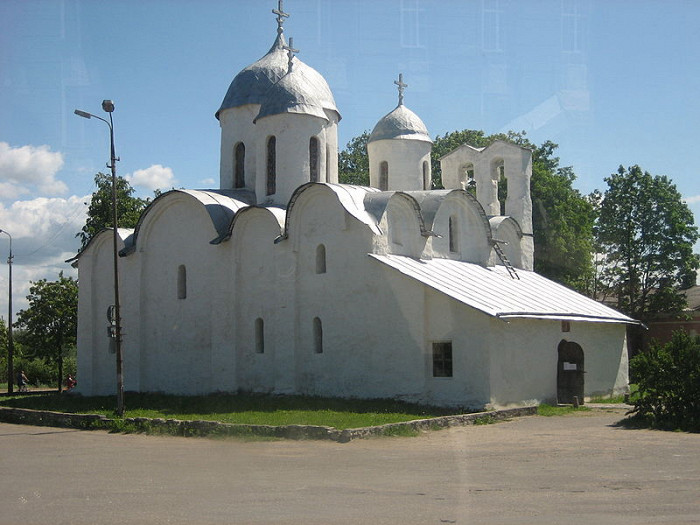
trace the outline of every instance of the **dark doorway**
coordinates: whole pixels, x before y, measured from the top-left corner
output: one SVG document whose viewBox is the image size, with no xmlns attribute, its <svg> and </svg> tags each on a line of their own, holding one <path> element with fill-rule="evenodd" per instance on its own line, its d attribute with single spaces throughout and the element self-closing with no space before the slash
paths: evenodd
<svg viewBox="0 0 700 525">
<path fill-rule="evenodd" d="M 572 404 L 574 400 L 577 396 L 579 404 L 583 404 L 584 400 L 584 353 L 582 348 L 578 343 L 562 340 L 558 347 L 557 388 L 557 393 L 558 403 L 563 404 Z"/>
</svg>

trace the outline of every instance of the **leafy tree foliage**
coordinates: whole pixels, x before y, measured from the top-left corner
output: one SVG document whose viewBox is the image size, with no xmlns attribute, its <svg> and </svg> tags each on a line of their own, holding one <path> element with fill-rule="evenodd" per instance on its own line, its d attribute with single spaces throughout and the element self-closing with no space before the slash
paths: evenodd
<svg viewBox="0 0 700 525">
<path fill-rule="evenodd" d="M 679 429 L 691 431 L 700 431 L 700 339 L 691 336 L 683 330 L 674 333 L 670 342 L 663 346 L 654 342 L 648 350 L 639 354 L 630 361 L 630 369 L 633 375 L 638 378 L 638 396 L 632 412 L 654 428 Z"/>
<path fill-rule="evenodd" d="M 437 136 L 433 144 L 431 156 L 433 188 L 442 188 L 439 159 L 465 143 L 475 147 L 485 147 L 498 140 L 511 142 L 533 150 L 533 170 L 531 182 L 531 195 L 533 203 L 533 229 L 535 248 L 535 270 L 545 276 L 586 293 L 592 293 L 593 273 L 593 225 L 595 217 L 595 209 L 592 202 L 572 186 L 576 177 L 571 167 L 560 167 L 559 158 L 554 155 L 558 145 L 549 140 L 538 147 L 527 139 L 525 132 L 509 132 L 505 134 L 486 135 L 481 130 L 460 130 Z M 346 150 L 340 153 L 340 173 L 340 182 L 366 185 L 370 182 L 366 144 L 370 134 L 366 132 L 349 142 Z"/>
<path fill-rule="evenodd" d="M 63 359 L 71 348 L 76 345 L 77 326 L 78 283 L 71 277 L 64 277 L 61 272 L 57 281 L 48 281 L 44 279 L 32 283 L 27 299 L 29 304 L 28 308 L 19 312 L 16 324 L 21 332 L 21 342 L 24 349 L 24 357 L 31 358 L 42 358 L 47 363 L 53 364 L 57 370 L 57 385 L 60 392 L 63 375 Z"/>
<path fill-rule="evenodd" d="M 369 186 L 369 163 L 367 149 L 367 142 L 370 135 L 369 131 L 365 131 L 360 135 L 355 137 L 349 142 L 344 150 L 339 153 L 339 182 L 346 184 Z"/>
<path fill-rule="evenodd" d="M 111 228 L 113 223 L 112 200 L 112 182 L 111 175 L 97 173 L 94 180 L 97 190 L 93 192 L 88 210 L 88 217 L 81 231 L 75 236 L 81 239 L 81 249 L 86 246 L 92 237 L 105 228 Z M 117 211 L 119 227 L 128 228 L 135 227 L 142 212 L 149 202 L 147 199 L 138 198 L 133 196 L 135 190 L 126 179 L 117 176 Z"/>
<path fill-rule="evenodd" d="M 695 284 L 695 272 L 700 265 L 700 260 L 692 250 L 699 237 L 692 213 L 671 180 L 665 176 L 653 176 L 636 165 L 626 169 L 620 165 L 618 172 L 605 179 L 608 186 L 600 203 L 600 211 L 595 230 L 598 250 L 602 255 L 600 280 L 604 293 L 617 298 L 617 307 L 636 319 L 645 320 L 651 313 L 680 311 L 687 303 L 680 289 Z"/>
</svg>

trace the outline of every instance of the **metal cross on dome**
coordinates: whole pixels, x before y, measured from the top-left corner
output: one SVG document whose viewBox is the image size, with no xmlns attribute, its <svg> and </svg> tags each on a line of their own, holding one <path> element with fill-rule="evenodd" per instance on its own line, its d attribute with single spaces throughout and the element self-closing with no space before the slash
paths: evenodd
<svg viewBox="0 0 700 525">
<path fill-rule="evenodd" d="M 403 78 L 402 73 L 401 74 L 400 72 L 398 81 L 394 81 L 394 83 L 398 86 L 399 96 L 399 105 L 403 105 L 404 93 L 405 88 L 409 86 L 403 82 Z"/>
<path fill-rule="evenodd" d="M 279 35 L 283 33 L 283 27 L 284 19 L 289 17 L 290 15 L 284 12 L 283 7 L 283 0 L 278 0 L 278 9 L 272 9 L 272 13 L 277 15 L 277 19 L 278 27 L 277 31 Z"/>
<path fill-rule="evenodd" d="M 287 50 L 288 58 L 288 73 L 292 71 L 294 54 L 299 52 L 299 50 L 294 48 L 293 43 L 293 37 L 289 37 L 289 45 L 283 46 L 283 49 Z"/>
</svg>

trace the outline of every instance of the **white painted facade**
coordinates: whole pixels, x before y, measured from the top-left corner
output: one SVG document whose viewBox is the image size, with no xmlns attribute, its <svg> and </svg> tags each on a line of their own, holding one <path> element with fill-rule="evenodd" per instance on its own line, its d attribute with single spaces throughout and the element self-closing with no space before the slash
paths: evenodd
<svg viewBox="0 0 700 525">
<path fill-rule="evenodd" d="M 337 126 L 340 118 L 330 93 L 285 76 L 314 71 L 296 58 L 291 72 L 287 71 L 281 29 L 270 53 L 236 76 L 217 116 L 222 128 L 220 190 L 173 190 L 158 197 L 147 207 L 134 231 L 120 230 L 120 270 L 125 390 L 189 394 L 244 391 L 367 398 L 386 397 L 433 404 L 479 407 L 557 400 L 558 348 L 564 340 L 579 343 L 585 355 L 585 396 L 627 390 L 626 317 L 532 273 L 532 233 L 529 182 L 531 171 L 530 151 L 500 142 L 482 150 L 463 148 L 442 160 L 444 190 L 425 191 L 423 161 L 429 160 L 430 138 L 378 138 L 370 155 L 388 158 L 401 174 L 389 191 L 337 184 Z M 99 233 L 75 259 L 79 270 L 78 389 L 84 395 L 112 394 L 117 386 L 105 311 L 113 301 L 111 231 Z M 507 215 L 500 215 L 493 171 L 484 171 L 495 161 L 502 162 L 508 183 Z M 275 136 L 276 191 L 268 193 L 269 138 Z M 477 190 L 472 196 L 459 170 L 467 162 L 473 163 Z M 312 182 L 310 139 L 318 139 L 317 182 Z M 236 178 L 236 146 L 245 145 L 244 176 Z M 273 76 L 266 90 L 239 77 L 252 71 L 255 78 Z M 506 269 L 494 245 L 499 244 L 513 267 Z M 238 97 L 243 87 L 259 98 Z"/>
</svg>

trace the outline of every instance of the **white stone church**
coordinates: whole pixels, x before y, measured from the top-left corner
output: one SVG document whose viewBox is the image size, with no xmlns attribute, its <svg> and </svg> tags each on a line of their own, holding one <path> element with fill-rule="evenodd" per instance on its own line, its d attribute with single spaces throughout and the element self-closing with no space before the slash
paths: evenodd
<svg viewBox="0 0 700 525">
<path fill-rule="evenodd" d="M 574 396 L 624 392 L 628 388 L 626 326 L 634 320 L 534 273 L 530 191 L 531 151 L 500 141 L 486 148 L 461 147 L 441 159 L 443 190 L 431 190 L 430 137 L 422 120 L 402 103 L 405 84 L 399 75 L 399 105 L 378 121 L 369 139 L 370 188 L 338 184 L 338 128 L 341 117 L 328 84 L 319 73 L 301 61 L 283 36 L 284 13 L 279 7 L 277 36 L 269 52 L 234 77 L 216 116 L 221 128 L 220 189 L 175 190 L 162 194 L 147 207 L 134 230 L 120 229 L 120 274 L 125 390 L 193 394 L 236 391 L 366 398 L 394 398 L 422 403 L 479 408 L 547 401 L 571 402 Z M 79 270 L 78 391 L 88 396 L 116 392 L 115 356 L 105 313 L 113 301 L 112 230 L 97 234 L 74 260 Z M 507 181 L 507 198 L 500 202 L 497 187 Z"/>
</svg>

